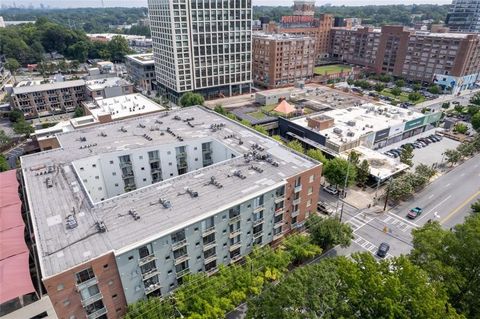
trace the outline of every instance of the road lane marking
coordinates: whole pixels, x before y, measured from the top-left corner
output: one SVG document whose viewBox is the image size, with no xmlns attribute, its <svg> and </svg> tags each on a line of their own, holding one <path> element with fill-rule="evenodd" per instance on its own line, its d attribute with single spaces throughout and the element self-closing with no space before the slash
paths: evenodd
<svg viewBox="0 0 480 319">
<path fill-rule="evenodd" d="M 449 183 L 448 182 L 445 186 L 446 189 L 448 187 L 452 184 Z"/>
<path fill-rule="evenodd" d="M 442 224 L 449 220 L 451 217 L 466 205 L 479 195 L 480 195 L 480 191 L 479 191 L 472 195 L 459 206 L 452 211 L 444 218 L 440 221 L 440 224 Z"/>
<path fill-rule="evenodd" d="M 434 195 L 435 194 L 431 194 L 428 198 L 429 199 L 431 199 Z"/>
<path fill-rule="evenodd" d="M 434 211 L 434 210 L 445 202 L 450 199 L 451 195 L 450 195 L 445 198 L 445 199 L 441 201 L 431 209 L 427 212 L 423 214 L 424 215 L 417 219 L 416 218 L 416 222 L 420 221 L 421 220 L 427 216 L 429 214 Z"/>
<path fill-rule="evenodd" d="M 405 222 L 411 226 L 416 228 L 419 227 L 418 225 L 398 215 L 394 214 L 390 212 L 388 212 L 388 214 L 403 221 L 404 222 Z"/>
</svg>

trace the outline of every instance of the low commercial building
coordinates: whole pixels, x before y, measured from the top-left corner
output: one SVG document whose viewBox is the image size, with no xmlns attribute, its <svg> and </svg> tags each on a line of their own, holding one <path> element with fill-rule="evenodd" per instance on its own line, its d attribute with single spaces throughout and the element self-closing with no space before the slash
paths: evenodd
<svg viewBox="0 0 480 319">
<path fill-rule="evenodd" d="M 148 54 L 143 54 L 127 55 L 125 62 L 129 78 L 133 81 L 133 83 L 143 91 L 151 91 L 155 89 L 153 83 L 155 80 L 155 68 L 154 64 L 153 53 L 146 53 Z"/>
<path fill-rule="evenodd" d="M 367 103 L 359 106 L 333 110 L 322 113 L 317 113 L 292 119 L 279 118 L 279 129 L 282 136 L 289 139 L 297 139 L 311 147 L 319 148 L 334 155 L 349 150 L 358 146 L 364 146 L 371 149 L 378 149 L 397 142 L 435 127 L 441 117 L 441 112 L 429 114 L 424 114 L 384 104 Z"/>
<path fill-rule="evenodd" d="M 332 58 L 345 62 L 360 65 L 368 68 L 377 73 L 385 73 L 411 80 L 418 80 L 424 82 L 437 84 L 446 90 L 455 94 L 463 90 L 471 88 L 479 78 L 480 72 L 480 36 L 475 34 L 444 32 L 432 32 L 411 30 L 401 26 L 384 26 L 380 29 L 368 27 L 347 29 L 348 28 L 332 28 L 331 34 L 330 54 Z"/>
<path fill-rule="evenodd" d="M 252 74 L 253 82 L 258 85 L 269 89 L 274 88 L 293 85 L 298 81 L 308 82 L 313 76 L 315 49 L 315 39 L 309 37 L 281 34 L 254 33 L 253 37 L 252 50 L 253 59 L 252 64 Z"/>
<path fill-rule="evenodd" d="M 86 91 L 89 98 L 94 99 L 99 97 L 104 98 L 109 98 L 133 93 L 133 84 L 128 81 L 118 77 L 109 77 L 86 81 Z"/>
<path fill-rule="evenodd" d="M 11 106 L 22 111 L 26 118 L 38 117 L 73 111 L 80 103 L 86 99 L 85 84 L 85 80 L 74 80 L 72 81 L 67 81 L 28 86 L 18 86 L 13 88 L 11 98 Z"/>
<path fill-rule="evenodd" d="M 150 296 L 164 296 L 181 284 L 185 274 L 203 272 L 214 273 L 219 265 L 234 263 L 250 252 L 256 245 L 262 246 L 281 239 L 285 234 L 302 226 L 309 215 L 316 210 L 321 174 L 321 164 L 294 152 L 279 143 L 212 111 L 199 107 L 191 107 L 175 111 L 159 113 L 57 134 L 61 148 L 21 157 L 21 163 L 29 214 L 32 222 L 43 282 L 59 318 L 118 318 L 125 313 L 127 305 Z"/>
</svg>

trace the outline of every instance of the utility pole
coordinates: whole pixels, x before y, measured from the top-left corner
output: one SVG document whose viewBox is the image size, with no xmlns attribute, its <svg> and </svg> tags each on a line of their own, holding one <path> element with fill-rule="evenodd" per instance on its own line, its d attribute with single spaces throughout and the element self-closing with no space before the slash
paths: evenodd
<svg viewBox="0 0 480 319">
<path fill-rule="evenodd" d="M 340 223 L 342 220 L 344 206 L 344 202 L 342 201 L 341 211 L 340 216 Z"/>
<path fill-rule="evenodd" d="M 383 211 L 385 211 L 387 206 L 389 196 L 390 192 L 391 184 L 393 179 L 392 177 L 389 179 L 389 183 L 387 187 L 387 191 L 384 205 Z"/>
</svg>

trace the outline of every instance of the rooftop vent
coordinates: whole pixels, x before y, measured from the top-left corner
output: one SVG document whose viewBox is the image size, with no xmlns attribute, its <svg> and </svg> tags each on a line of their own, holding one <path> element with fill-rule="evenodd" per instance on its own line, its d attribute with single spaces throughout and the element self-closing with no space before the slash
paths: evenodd
<svg viewBox="0 0 480 319">
<path fill-rule="evenodd" d="M 181 117 L 177 115 L 176 114 L 173 118 L 173 120 L 181 121 Z"/>
<path fill-rule="evenodd" d="M 221 123 L 217 124 L 212 124 L 211 123 L 210 128 L 212 132 L 216 132 L 217 130 L 221 130 L 224 126 L 225 128 L 225 124 L 224 123 Z"/>
<path fill-rule="evenodd" d="M 143 128 L 145 128 L 145 125 L 143 123 L 139 123 L 138 126 L 138 127 Z"/>
<path fill-rule="evenodd" d="M 136 213 L 135 209 L 130 209 L 128 213 L 129 213 L 129 216 L 130 214 L 135 221 L 136 221 L 140 219 L 140 216 Z"/>
<path fill-rule="evenodd" d="M 259 173 L 262 173 L 264 170 L 261 168 L 257 166 L 252 165 L 249 169 L 253 170 Z"/>
<path fill-rule="evenodd" d="M 194 120 L 194 117 L 189 117 L 191 118 L 187 118 L 182 121 L 184 122 L 189 122 Z"/>
<path fill-rule="evenodd" d="M 162 198 L 161 199 L 160 197 L 159 202 L 163 207 L 167 209 L 167 208 L 171 208 L 171 206 L 172 206 L 170 201 Z"/>
<path fill-rule="evenodd" d="M 204 185 L 213 185 L 220 189 L 221 188 L 224 186 L 218 182 L 214 176 L 213 175 L 210 179 L 210 181 L 206 184 Z"/>
<path fill-rule="evenodd" d="M 163 122 L 157 119 L 156 121 L 155 119 L 155 124 L 161 124 L 159 125 L 163 124 Z"/>
<path fill-rule="evenodd" d="M 153 140 L 149 135 L 145 134 L 143 134 L 143 136 L 146 140 L 151 141 Z"/>
<path fill-rule="evenodd" d="M 106 133 L 102 131 L 100 134 L 100 136 L 105 137 L 108 135 Z"/>
<path fill-rule="evenodd" d="M 122 126 L 120 129 L 121 132 L 126 133 L 127 131 L 127 129 L 126 128 Z"/>
<path fill-rule="evenodd" d="M 96 228 L 99 233 L 103 233 L 106 232 L 106 227 L 103 221 L 100 221 L 95 223 Z"/>
<path fill-rule="evenodd" d="M 87 138 L 86 140 L 86 137 L 82 136 L 81 138 L 80 136 L 80 142 L 86 142 Z"/>
<path fill-rule="evenodd" d="M 335 128 L 334 127 L 333 132 L 337 134 L 342 134 L 342 130 L 339 128 Z"/>
<path fill-rule="evenodd" d="M 353 126 L 352 127 L 356 125 L 356 122 L 352 120 L 348 121 L 347 120 L 347 125 L 349 126 Z"/>
<path fill-rule="evenodd" d="M 233 172 L 233 176 L 235 176 L 241 179 L 246 179 L 246 176 L 242 174 L 243 173 L 239 170 L 237 170 Z"/>
<path fill-rule="evenodd" d="M 47 177 L 45 181 L 47 188 L 51 188 L 53 187 L 53 183 L 51 178 L 49 177 Z"/>
<path fill-rule="evenodd" d="M 74 215 L 72 214 L 71 214 L 66 217 L 66 228 L 69 229 L 73 229 L 77 227 L 78 225 L 77 221 Z"/>
<path fill-rule="evenodd" d="M 264 148 L 259 145 L 260 144 L 255 143 L 251 145 L 252 149 L 255 149 L 259 151 L 264 151 Z"/>
</svg>

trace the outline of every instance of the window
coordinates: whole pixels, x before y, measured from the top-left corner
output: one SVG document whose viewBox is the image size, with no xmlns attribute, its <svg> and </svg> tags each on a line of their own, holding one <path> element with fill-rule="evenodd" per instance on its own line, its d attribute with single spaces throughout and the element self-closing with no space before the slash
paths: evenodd
<svg viewBox="0 0 480 319">
<path fill-rule="evenodd" d="M 313 187 L 309 187 L 308 190 L 308 195 L 311 195 L 313 192 Z"/>
<path fill-rule="evenodd" d="M 71 302 L 67 299 L 68 300 L 64 300 L 63 303 L 63 304 L 65 307 L 69 305 L 70 303 Z"/>
<path fill-rule="evenodd" d="M 140 258 L 143 258 L 149 256 L 151 253 L 151 249 L 150 245 L 147 245 L 143 246 L 139 248 L 139 252 Z"/>
<path fill-rule="evenodd" d="M 314 175 L 310 175 L 309 179 L 309 183 L 312 183 L 314 180 Z"/>
<path fill-rule="evenodd" d="M 96 178 L 98 181 L 99 177 L 100 176 L 95 176 L 95 180 Z"/>
<path fill-rule="evenodd" d="M 109 163 L 112 164 L 114 163 L 113 160 L 110 160 Z"/>
<path fill-rule="evenodd" d="M 145 168 L 143 167 L 141 167 L 141 170 L 145 170 Z"/>
<path fill-rule="evenodd" d="M 95 168 L 96 166 L 96 164 L 92 164 L 92 167 Z"/>
<path fill-rule="evenodd" d="M 312 202 L 312 201 L 310 198 L 307 202 L 307 205 L 305 206 L 310 207 Z"/>
<path fill-rule="evenodd" d="M 64 289 L 64 284 L 58 284 L 57 287 L 57 291 L 60 291 Z"/>
<path fill-rule="evenodd" d="M 91 267 L 80 272 L 76 273 L 76 280 L 77 284 L 79 284 L 89 280 L 95 277 L 94 273 Z"/>
<path fill-rule="evenodd" d="M 112 175 L 115 176 L 116 176 L 116 172 L 112 172 Z"/>
<path fill-rule="evenodd" d="M 108 264 L 104 264 L 103 267 L 104 269 L 108 268 Z"/>
<path fill-rule="evenodd" d="M 128 260 L 132 260 L 133 258 L 133 256 L 129 256 L 128 259 Z"/>
</svg>

